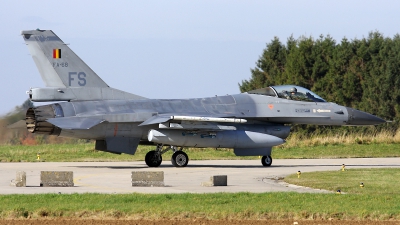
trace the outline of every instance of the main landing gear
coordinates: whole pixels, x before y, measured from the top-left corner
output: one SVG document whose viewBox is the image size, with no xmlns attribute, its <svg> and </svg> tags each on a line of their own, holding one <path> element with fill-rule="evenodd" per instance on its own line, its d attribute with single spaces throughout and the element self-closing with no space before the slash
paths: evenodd
<svg viewBox="0 0 400 225">
<path fill-rule="evenodd" d="M 171 150 L 174 152 L 171 158 L 172 165 L 176 167 L 184 167 L 188 165 L 189 159 L 188 155 L 184 152 L 183 152 L 181 147 L 178 151 L 177 147 L 173 146 L 167 147 L 167 148 L 163 150 L 163 146 L 164 145 L 161 144 L 157 145 L 156 150 L 154 150 L 150 151 L 146 154 L 145 159 L 146 164 L 150 167 L 157 167 L 161 165 L 162 161 L 162 154 L 163 154 L 168 151 Z"/>
<path fill-rule="evenodd" d="M 271 166 L 272 162 L 272 158 L 269 154 L 268 156 L 263 156 L 261 160 L 262 165 L 265 166 Z"/>
</svg>

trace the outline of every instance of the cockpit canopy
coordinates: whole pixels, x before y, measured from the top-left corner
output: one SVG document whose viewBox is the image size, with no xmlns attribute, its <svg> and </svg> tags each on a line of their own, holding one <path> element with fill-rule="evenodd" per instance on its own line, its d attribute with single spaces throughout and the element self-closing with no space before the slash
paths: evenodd
<svg viewBox="0 0 400 225">
<path fill-rule="evenodd" d="M 246 93 L 252 94 L 256 94 L 269 96 L 298 101 L 315 102 L 326 102 L 325 100 L 316 94 L 309 90 L 305 88 L 299 86 L 291 85 L 281 85 L 279 86 L 272 86 L 254 90 L 253 90 Z"/>
</svg>

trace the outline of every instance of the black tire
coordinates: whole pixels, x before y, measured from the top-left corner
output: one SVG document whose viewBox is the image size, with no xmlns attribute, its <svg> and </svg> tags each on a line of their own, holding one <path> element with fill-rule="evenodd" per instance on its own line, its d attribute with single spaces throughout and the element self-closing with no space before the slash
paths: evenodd
<svg viewBox="0 0 400 225">
<path fill-rule="evenodd" d="M 177 151 L 172 155 L 171 159 L 172 165 L 176 167 L 186 167 L 189 161 L 188 155 L 185 152 L 181 151 Z"/>
<path fill-rule="evenodd" d="M 158 157 L 155 150 L 151 150 L 153 151 L 150 151 L 146 154 L 145 159 L 146 164 L 150 167 L 156 167 L 160 166 L 162 162 L 162 158 L 160 154 Z"/>
<path fill-rule="evenodd" d="M 263 166 L 271 166 L 272 162 L 272 157 L 270 156 L 263 156 L 261 160 Z"/>
</svg>

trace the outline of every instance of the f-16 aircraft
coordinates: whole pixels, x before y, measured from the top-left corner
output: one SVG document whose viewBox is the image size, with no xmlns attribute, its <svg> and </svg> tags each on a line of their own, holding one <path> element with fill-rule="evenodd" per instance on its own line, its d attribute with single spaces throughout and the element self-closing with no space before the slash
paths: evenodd
<svg viewBox="0 0 400 225">
<path fill-rule="evenodd" d="M 95 140 L 95 149 L 113 153 L 135 154 L 138 144 L 154 145 L 156 149 L 146 153 L 145 162 L 150 167 L 158 167 L 162 162 L 162 154 L 169 150 L 174 152 L 171 159 L 172 164 L 177 167 L 185 167 L 189 161 L 188 155 L 182 150 L 189 147 L 232 148 L 236 156 L 262 156 L 261 164 L 269 167 L 272 163 L 272 147 L 285 143 L 290 131 L 290 124 L 335 125 L 374 125 L 384 123 L 384 120 L 368 113 L 326 101 L 308 89 L 293 85 L 271 86 L 239 94 L 191 99 L 151 99 L 111 88 L 62 41 L 52 30 L 22 30 L 22 35 L 47 88 L 31 88 L 28 92 L 31 101 L 40 102 L 59 102 L 31 108 L 26 111 L 26 128 L 32 133 Z"/>
</svg>

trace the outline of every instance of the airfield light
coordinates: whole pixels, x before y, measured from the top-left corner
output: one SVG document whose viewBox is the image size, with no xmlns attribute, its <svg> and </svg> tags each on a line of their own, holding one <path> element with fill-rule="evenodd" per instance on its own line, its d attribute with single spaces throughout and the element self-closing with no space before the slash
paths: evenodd
<svg viewBox="0 0 400 225">
<path fill-rule="evenodd" d="M 339 188 L 336 192 L 336 194 L 341 194 L 341 190 Z"/>
<path fill-rule="evenodd" d="M 364 185 L 362 181 L 360 184 L 361 189 L 362 188 L 364 188 Z"/>
<path fill-rule="evenodd" d="M 341 170 L 344 171 L 345 171 L 345 164 L 342 164 Z"/>
<path fill-rule="evenodd" d="M 298 178 L 300 178 L 301 173 L 300 169 L 299 171 L 297 171 Z"/>
<path fill-rule="evenodd" d="M 40 152 L 38 152 L 37 155 L 37 160 L 40 160 Z"/>
</svg>

